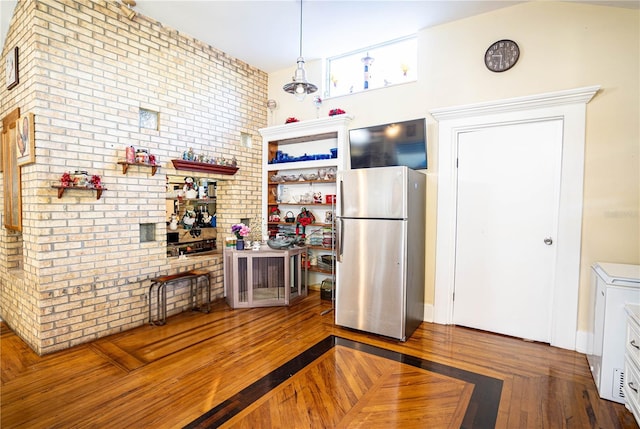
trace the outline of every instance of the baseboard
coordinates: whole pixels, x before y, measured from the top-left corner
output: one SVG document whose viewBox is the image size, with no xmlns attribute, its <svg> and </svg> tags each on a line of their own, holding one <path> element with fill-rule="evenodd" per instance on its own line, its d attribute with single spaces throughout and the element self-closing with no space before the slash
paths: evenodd
<svg viewBox="0 0 640 429">
<path fill-rule="evenodd" d="M 586 331 L 577 331 L 576 336 L 575 351 L 581 353 L 588 354 L 593 353 L 591 349 L 593 344 L 592 339 L 593 334 Z M 428 304 L 424 303 L 424 312 L 423 321 L 433 323 L 434 321 L 434 308 L 433 304 Z"/>
<path fill-rule="evenodd" d="M 434 308 L 433 304 L 426 304 L 425 302 L 424 306 L 424 310 L 423 321 L 433 323 L 434 317 Z"/>
<path fill-rule="evenodd" d="M 592 349 L 593 339 L 592 341 L 593 333 L 585 331 L 577 331 L 576 335 L 576 339 L 575 350 L 578 352 L 586 354 L 592 354 Z"/>
</svg>

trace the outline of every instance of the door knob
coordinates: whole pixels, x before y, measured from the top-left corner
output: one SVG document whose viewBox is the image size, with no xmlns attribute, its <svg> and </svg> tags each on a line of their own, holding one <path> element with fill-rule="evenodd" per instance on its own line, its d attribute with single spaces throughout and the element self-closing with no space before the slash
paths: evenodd
<svg viewBox="0 0 640 429">
<path fill-rule="evenodd" d="M 553 244 L 553 241 L 551 237 L 548 237 L 544 239 L 544 243 L 547 245 L 549 245 Z"/>
</svg>

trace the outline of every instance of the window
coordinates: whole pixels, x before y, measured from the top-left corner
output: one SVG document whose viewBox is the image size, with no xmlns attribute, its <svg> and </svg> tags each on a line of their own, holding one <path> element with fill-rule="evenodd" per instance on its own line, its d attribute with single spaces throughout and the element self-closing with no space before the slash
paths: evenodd
<svg viewBox="0 0 640 429">
<path fill-rule="evenodd" d="M 417 80 L 417 36 L 411 36 L 377 45 L 327 59 L 325 97 L 333 97 Z"/>
<path fill-rule="evenodd" d="M 22 231 L 21 184 L 20 168 L 17 164 L 16 135 L 16 122 L 20 115 L 19 109 L 16 109 L 3 118 L 2 147 L 2 167 L 4 174 L 4 227 L 13 231 Z"/>
</svg>

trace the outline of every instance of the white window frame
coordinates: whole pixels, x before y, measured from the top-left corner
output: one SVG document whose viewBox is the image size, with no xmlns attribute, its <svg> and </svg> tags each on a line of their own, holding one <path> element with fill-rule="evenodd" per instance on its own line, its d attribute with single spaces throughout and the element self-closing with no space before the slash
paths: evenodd
<svg viewBox="0 0 640 429">
<path fill-rule="evenodd" d="M 331 98 L 360 93 L 371 90 L 384 88 L 417 81 L 418 54 L 417 35 L 412 35 L 403 37 L 367 47 L 355 50 L 342 54 L 327 58 L 325 62 L 325 85 L 324 98 Z M 331 94 L 331 89 L 333 86 L 331 66 L 332 62 L 349 57 L 351 57 L 357 54 L 363 57 L 380 49 L 407 42 L 412 40 L 415 44 L 415 57 L 413 58 L 414 64 L 410 64 L 405 76 L 401 76 L 403 71 L 398 67 L 398 81 L 391 79 L 389 83 L 379 84 L 380 79 L 375 76 L 379 69 L 377 69 L 375 59 L 371 67 L 372 80 L 368 89 L 364 88 L 365 75 L 364 62 L 362 65 L 362 86 L 353 85 L 352 91 Z M 347 83 L 349 86 L 353 81 Z M 370 55 L 375 58 L 375 54 Z"/>
</svg>

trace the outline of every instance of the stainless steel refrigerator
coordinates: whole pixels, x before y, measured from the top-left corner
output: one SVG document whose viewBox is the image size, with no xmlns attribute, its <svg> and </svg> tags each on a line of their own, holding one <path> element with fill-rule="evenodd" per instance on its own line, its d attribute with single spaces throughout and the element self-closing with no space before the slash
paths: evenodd
<svg viewBox="0 0 640 429">
<path fill-rule="evenodd" d="M 337 325 L 377 334 L 405 341 L 423 320 L 425 276 L 425 233 L 426 175 L 405 167 L 383 167 L 342 171 L 338 173 L 337 242 L 335 321 Z"/>
</svg>

